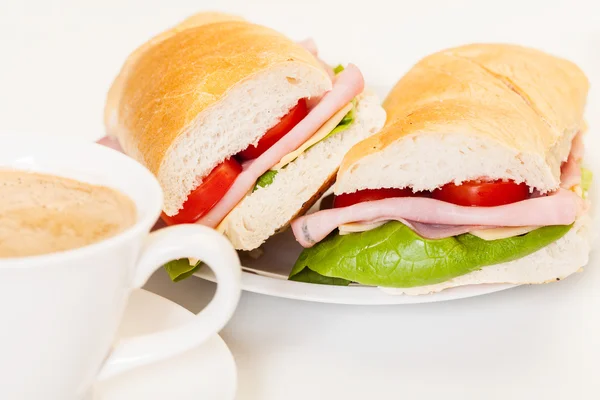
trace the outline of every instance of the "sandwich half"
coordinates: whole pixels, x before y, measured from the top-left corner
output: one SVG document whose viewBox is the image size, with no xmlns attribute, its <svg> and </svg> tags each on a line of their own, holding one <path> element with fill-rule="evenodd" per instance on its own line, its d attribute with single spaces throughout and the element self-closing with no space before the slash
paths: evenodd
<svg viewBox="0 0 600 400">
<path fill-rule="evenodd" d="M 290 221 L 310 207 L 333 182 L 343 156 L 353 145 L 378 131 L 385 121 L 385 113 L 374 95 L 364 93 L 364 80 L 358 68 L 353 65 L 338 69 L 336 74 L 316 57 L 316 50 L 311 42 L 303 46 L 272 30 L 226 14 L 204 13 L 194 16 L 143 45 L 129 57 L 109 92 L 105 112 L 105 120 L 108 134 L 117 137 L 124 152 L 141 162 L 157 176 L 165 195 L 163 219 L 169 224 L 198 223 L 218 229 L 226 235 L 238 250 L 256 249 L 270 236 L 288 226 Z"/>
<path fill-rule="evenodd" d="M 292 225 L 297 240 L 305 248 L 289 276 L 292 280 L 343 285 L 358 283 L 383 287 L 392 294 L 426 294 L 461 285 L 492 283 L 532 284 L 561 280 L 587 264 L 589 249 L 588 208 L 587 192 L 592 174 L 580 166 L 583 156 L 584 111 L 589 83 L 583 72 L 571 62 L 529 48 L 499 44 L 474 44 L 447 50 L 428 56 L 415 65 L 393 88 L 383 104 L 389 120 L 379 133 L 354 146 L 345 157 L 338 174 L 333 208 L 299 218 Z"/>
</svg>

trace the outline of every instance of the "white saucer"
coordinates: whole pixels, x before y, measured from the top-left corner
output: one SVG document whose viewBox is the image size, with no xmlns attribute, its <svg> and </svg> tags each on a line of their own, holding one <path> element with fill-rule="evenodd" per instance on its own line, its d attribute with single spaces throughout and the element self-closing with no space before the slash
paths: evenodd
<svg viewBox="0 0 600 400">
<path fill-rule="evenodd" d="M 234 399 L 237 383 L 237 377 L 234 359 L 227 346 L 219 336 L 215 335 L 204 344 L 193 350 L 167 360 L 133 370 L 96 385 L 93 400 L 130 400 L 134 399 L 153 400 L 175 399 L 180 400 L 194 399 L 229 400 Z M 144 290 L 136 290 L 132 294 L 117 337 L 122 338 L 155 332 L 177 326 L 194 317 L 192 313 L 169 300 Z"/>
</svg>

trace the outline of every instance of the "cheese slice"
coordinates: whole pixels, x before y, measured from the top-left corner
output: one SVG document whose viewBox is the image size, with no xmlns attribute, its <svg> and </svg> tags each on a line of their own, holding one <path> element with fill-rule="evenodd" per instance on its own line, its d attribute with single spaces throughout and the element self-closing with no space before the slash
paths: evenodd
<svg viewBox="0 0 600 400">
<path fill-rule="evenodd" d="M 537 226 L 524 226 L 522 227 L 504 227 L 474 230 L 469 232 L 475 236 L 487 241 L 502 239 L 520 235 L 530 232 L 538 228 Z M 377 222 L 371 223 L 360 222 L 344 224 L 339 227 L 339 234 L 344 235 L 371 230 L 383 225 L 389 221 L 381 221 Z"/>
<path fill-rule="evenodd" d="M 340 235 L 345 235 L 353 233 L 368 231 L 374 229 L 383 225 L 390 221 L 380 221 L 378 222 L 368 223 L 360 222 L 344 224 L 338 227 Z"/>
<path fill-rule="evenodd" d="M 476 230 L 470 231 L 469 233 L 482 239 L 488 241 L 503 239 L 516 236 L 526 234 L 540 227 L 534 226 L 524 226 L 522 227 L 503 227 L 486 229 Z"/>
<path fill-rule="evenodd" d="M 219 224 L 215 229 L 218 232 L 222 234 L 225 234 L 225 228 L 227 224 L 227 222 L 231 214 L 231 211 Z"/>
<path fill-rule="evenodd" d="M 271 168 L 273 170 L 279 170 L 296 159 L 296 158 L 310 147 L 322 140 L 339 124 L 347 113 L 352 109 L 353 103 L 349 103 L 337 112 L 319 128 L 319 130 L 304 143 L 300 147 L 284 156 L 276 165 Z"/>
</svg>

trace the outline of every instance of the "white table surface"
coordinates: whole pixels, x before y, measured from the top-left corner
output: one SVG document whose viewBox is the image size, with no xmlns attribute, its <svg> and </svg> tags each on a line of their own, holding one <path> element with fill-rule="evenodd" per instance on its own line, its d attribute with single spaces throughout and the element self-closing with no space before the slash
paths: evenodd
<svg viewBox="0 0 600 400">
<path fill-rule="evenodd" d="M 600 265 L 596 253 L 586 271 L 559 283 L 537 287 L 522 287 L 483 297 L 438 304 L 370 307 L 315 304 L 244 293 L 238 310 L 222 335 L 234 354 L 239 368 L 239 400 L 354 399 L 396 398 L 419 399 L 600 399 L 600 286 Z M 461 0 L 393 1 L 305 0 L 301 2 L 269 0 L 240 1 L 167 0 L 41 1 L 5 0 L 0 1 L 0 130 L 79 136 L 95 139 L 103 135 L 101 121 L 105 92 L 125 56 L 145 39 L 201 8 L 235 11 L 257 22 L 268 24 L 295 38 L 316 37 L 325 58 L 332 61 L 354 61 L 360 65 L 370 84 L 380 86 L 392 83 L 423 54 L 448 46 L 473 41 L 510 41 L 539 47 L 576 60 L 598 85 L 600 74 L 600 8 L 597 1 L 520 0 L 491 1 Z M 147 288 L 196 311 L 206 303 L 215 285 L 195 278 L 173 285 L 162 270 L 149 281 Z M 598 93 L 592 92 L 588 109 L 593 136 L 600 122 Z M 600 146 L 590 150 L 588 158 L 597 158 Z"/>
</svg>

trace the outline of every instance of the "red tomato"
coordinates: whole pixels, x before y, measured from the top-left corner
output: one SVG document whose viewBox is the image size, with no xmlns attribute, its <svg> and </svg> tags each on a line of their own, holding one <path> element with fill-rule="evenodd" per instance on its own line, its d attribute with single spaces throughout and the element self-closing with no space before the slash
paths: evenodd
<svg viewBox="0 0 600 400">
<path fill-rule="evenodd" d="M 335 196 L 333 203 L 334 208 L 346 207 L 361 202 L 377 200 L 394 197 L 405 197 L 416 196 L 411 189 L 403 188 L 405 189 L 389 188 L 383 188 L 381 189 L 366 189 L 351 193 L 347 193 Z"/>
<path fill-rule="evenodd" d="M 261 138 L 256 146 L 250 146 L 241 152 L 237 154 L 238 158 L 244 161 L 254 159 L 258 157 L 266 151 L 279 140 L 284 136 L 308 114 L 307 104 L 305 99 L 301 99 L 298 104 L 291 109 L 275 126 L 268 130 L 262 138 Z"/>
<path fill-rule="evenodd" d="M 507 181 L 497 180 L 495 181 L 473 181 L 463 182 L 460 186 L 453 183 L 448 183 L 441 188 L 437 189 L 432 192 L 432 197 L 436 199 L 463 206 L 480 206 L 485 207 L 502 205 L 516 202 L 524 200 L 529 197 L 529 188 L 525 183 L 518 184 L 513 181 Z"/>
<path fill-rule="evenodd" d="M 241 165 L 233 159 L 228 159 L 214 168 L 202 182 L 188 197 L 179 213 L 170 217 L 162 212 L 162 219 L 169 225 L 195 222 L 207 213 L 226 193 L 242 170 Z"/>
</svg>

